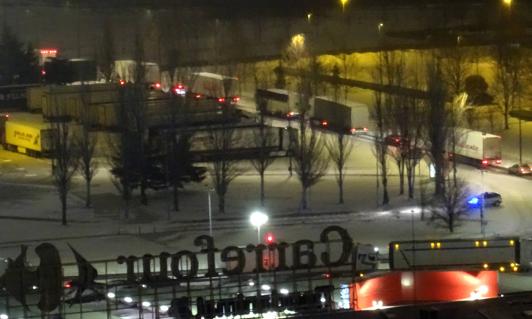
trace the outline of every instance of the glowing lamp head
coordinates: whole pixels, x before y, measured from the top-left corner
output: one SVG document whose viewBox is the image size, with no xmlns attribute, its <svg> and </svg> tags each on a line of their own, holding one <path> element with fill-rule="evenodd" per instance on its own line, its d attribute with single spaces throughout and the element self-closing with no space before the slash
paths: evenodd
<svg viewBox="0 0 532 319">
<path fill-rule="evenodd" d="M 264 214 L 265 213 L 258 211 L 254 211 L 250 216 L 249 220 L 252 226 L 256 227 L 257 228 L 261 227 L 268 222 L 269 218 L 268 215 Z"/>
</svg>

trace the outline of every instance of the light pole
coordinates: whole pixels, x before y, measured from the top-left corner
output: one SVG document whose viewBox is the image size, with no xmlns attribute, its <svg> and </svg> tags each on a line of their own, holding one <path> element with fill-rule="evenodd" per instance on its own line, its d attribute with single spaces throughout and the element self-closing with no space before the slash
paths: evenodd
<svg viewBox="0 0 532 319">
<path fill-rule="evenodd" d="M 209 235 L 212 239 L 213 236 L 212 225 L 212 208 L 211 193 L 214 189 L 210 187 L 207 187 L 208 201 L 208 209 L 209 227 Z"/>
<path fill-rule="evenodd" d="M 249 220 L 252 226 L 256 227 L 257 229 L 257 244 L 260 244 L 261 241 L 260 232 L 261 227 L 268 222 L 269 218 L 265 213 L 258 211 L 254 211 L 250 216 Z"/>
</svg>

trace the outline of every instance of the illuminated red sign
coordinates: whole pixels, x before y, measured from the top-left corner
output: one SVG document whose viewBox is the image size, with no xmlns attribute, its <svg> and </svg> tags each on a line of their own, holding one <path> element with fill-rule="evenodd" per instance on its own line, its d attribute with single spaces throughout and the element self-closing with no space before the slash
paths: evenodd
<svg viewBox="0 0 532 319">
<path fill-rule="evenodd" d="M 496 271 L 405 271 L 387 273 L 379 277 L 369 278 L 354 284 L 351 288 L 351 305 L 356 310 L 369 310 L 415 303 L 426 303 L 465 300 L 473 300 L 498 297 L 498 277 Z"/>
</svg>

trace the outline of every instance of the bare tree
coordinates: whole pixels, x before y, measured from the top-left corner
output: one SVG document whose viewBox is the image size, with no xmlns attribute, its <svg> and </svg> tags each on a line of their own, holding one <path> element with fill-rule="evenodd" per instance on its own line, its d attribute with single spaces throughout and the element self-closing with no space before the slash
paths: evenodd
<svg viewBox="0 0 532 319">
<path fill-rule="evenodd" d="M 465 88 L 465 80 L 470 72 L 470 66 L 471 54 L 468 48 L 466 48 L 459 46 L 439 49 L 438 53 L 442 60 L 442 70 L 443 76 L 447 85 L 448 91 L 452 96 L 456 96 L 464 92 Z"/>
<path fill-rule="evenodd" d="M 223 122 L 221 128 L 214 128 L 209 131 L 209 147 L 216 155 L 212 162 L 210 173 L 218 199 L 218 209 L 219 213 L 225 213 L 225 199 L 229 186 L 233 180 L 242 174 L 242 170 L 239 166 L 239 162 L 230 156 L 230 152 L 239 142 L 240 137 L 234 127 L 230 127 L 229 123 Z"/>
<path fill-rule="evenodd" d="M 275 158 L 270 156 L 269 147 L 273 144 L 275 137 L 272 131 L 266 127 L 264 117 L 268 101 L 262 98 L 256 97 L 256 102 L 259 109 L 259 127 L 258 132 L 254 130 L 253 133 L 253 145 L 258 151 L 257 156 L 251 160 L 251 164 L 259 174 L 260 178 L 260 198 L 261 206 L 264 207 L 265 201 L 265 172 L 270 165 L 275 161 Z"/>
<path fill-rule="evenodd" d="M 433 163 L 435 167 L 435 194 L 438 195 L 444 194 L 445 188 L 445 177 L 446 173 L 445 169 L 446 163 L 446 144 L 449 125 L 448 116 L 448 112 L 446 105 L 447 94 L 442 79 L 442 73 L 438 59 L 434 59 L 428 64 L 427 71 L 428 99 L 427 104 L 427 118 L 426 122 L 427 126 L 427 141 L 430 145 L 429 152 Z"/>
<path fill-rule="evenodd" d="M 99 67 L 104 77 L 107 82 L 111 82 L 115 71 L 114 68 L 115 58 L 114 35 L 113 31 L 113 27 L 109 18 L 107 18 L 104 24 L 102 37 L 101 44 L 98 56 L 99 63 Z"/>
<path fill-rule="evenodd" d="M 504 116 L 504 128 L 509 130 L 509 114 L 513 107 L 519 104 L 519 103 L 524 91 L 524 81 L 527 73 L 526 66 L 526 58 L 521 47 L 517 44 L 502 43 L 496 46 L 494 54 L 495 89 L 500 96 L 502 104 L 502 109 Z"/>
<path fill-rule="evenodd" d="M 64 115 L 56 100 L 53 112 L 53 116 L 54 120 L 51 124 L 52 132 L 50 136 L 51 140 L 52 175 L 56 189 L 58 191 L 61 204 L 61 216 L 63 225 L 67 225 L 67 199 L 71 186 L 72 176 L 76 173 L 78 166 L 78 151 L 76 147 L 74 134 L 69 123 L 69 117 Z"/>
<path fill-rule="evenodd" d="M 345 170 L 345 166 L 348 160 L 348 159 L 354 148 L 354 144 L 353 139 L 349 136 L 342 132 L 335 132 L 331 137 L 331 139 L 326 143 L 326 147 L 330 157 L 335 166 L 336 172 L 336 178 L 339 190 L 339 196 L 338 203 L 343 205 L 344 201 L 344 190 Z"/>
<path fill-rule="evenodd" d="M 76 145 L 79 152 L 80 163 L 79 161 L 80 170 L 79 171 L 85 181 L 86 187 L 86 192 L 85 205 L 87 208 L 91 206 L 91 183 L 97 169 L 97 163 L 94 157 L 95 149 L 97 141 L 95 136 L 90 133 L 91 125 L 90 98 L 87 85 L 86 86 L 83 82 L 80 89 L 80 99 L 81 103 L 80 108 L 80 133 L 76 137 Z"/>
<path fill-rule="evenodd" d="M 439 196 L 434 197 L 433 203 L 430 210 L 431 214 L 430 222 L 437 226 L 442 226 L 447 228 L 452 234 L 460 221 L 466 215 L 467 211 L 465 205 L 469 192 L 465 182 L 459 179 L 455 181 L 448 179 L 444 188 L 445 191 Z"/>
<path fill-rule="evenodd" d="M 208 148 L 216 154 L 211 166 L 210 173 L 218 199 L 218 207 L 219 213 L 225 213 L 225 199 L 229 186 L 234 179 L 243 173 L 242 169 L 239 165 L 239 161 L 235 158 L 235 154 L 231 155 L 231 151 L 240 144 L 241 136 L 234 126 L 232 120 L 235 111 L 231 103 L 232 81 L 224 81 L 223 87 L 224 101 L 221 106 L 221 126 L 210 129 L 208 133 L 209 135 Z M 227 67 L 227 74 L 233 74 L 231 67 Z"/>
<path fill-rule="evenodd" d="M 321 138 L 315 130 L 302 126 L 299 131 L 298 138 L 295 138 L 293 144 L 293 149 L 294 169 L 301 184 L 302 190 L 300 209 L 305 211 L 308 207 L 308 191 L 313 186 L 326 174 L 328 166 L 328 160 L 324 155 L 325 144 Z"/>
</svg>

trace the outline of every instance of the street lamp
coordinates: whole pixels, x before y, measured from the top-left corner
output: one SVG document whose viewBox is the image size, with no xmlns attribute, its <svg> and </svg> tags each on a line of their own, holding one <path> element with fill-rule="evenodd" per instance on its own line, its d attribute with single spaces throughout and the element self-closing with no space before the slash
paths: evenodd
<svg viewBox="0 0 532 319">
<path fill-rule="evenodd" d="M 346 10 L 345 9 L 345 7 L 349 1 L 350 0 L 340 0 L 341 5 L 342 7 L 342 11 Z"/>
<path fill-rule="evenodd" d="M 508 7 L 510 7 L 512 4 L 513 0 L 503 0 L 503 4 Z"/>
<path fill-rule="evenodd" d="M 269 219 L 268 215 L 264 214 L 264 213 L 259 211 L 255 211 L 250 215 L 250 219 L 249 220 L 252 226 L 257 227 L 258 245 L 261 241 L 260 234 L 260 229 L 263 225 L 267 223 Z"/>
</svg>

